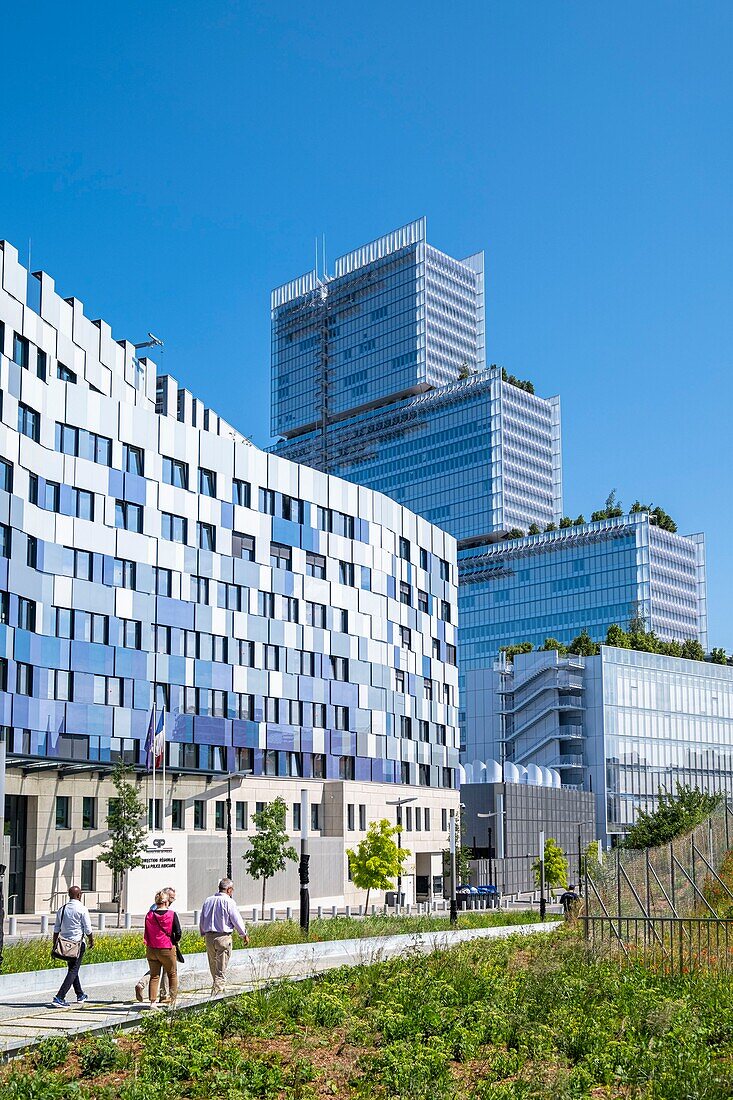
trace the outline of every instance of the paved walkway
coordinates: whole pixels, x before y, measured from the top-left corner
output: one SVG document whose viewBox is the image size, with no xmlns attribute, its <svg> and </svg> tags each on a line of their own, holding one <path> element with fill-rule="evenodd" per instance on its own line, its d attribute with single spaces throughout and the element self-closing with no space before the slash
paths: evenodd
<svg viewBox="0 0 733 1100">
<path fill-rule="evenodd" d="M 118 1027 L 133 1027 L 149 1009 L 133 1000 L 121 1000 L 128 995 L 133 998 L 134 983 L 144 974 L 145 960 L 91 965 L 82 968 L 81 979 L 90 999 L 84 1005 L 62 1010 L 53 1008 L 50 1002 L 63 977 L 63 970 L 48 970 L 34 973 L 0 976 L 0 1050 L 7 1058 L 47 1036 L 58 1034 L 72 1035 Z M 335 967 L 370 963 L 413 952 L 424 954 L 475 939 L 497 939 L 518 934 L 529 935 L 557 930 L 559 922 L 535 924 L 367 938 L 234 951 L 228 975 L 227 999 L 245 991 L 283 979 L 299 980 Z M 209 1002 L 210 980 L 205 955 L 190 956 L 179 972 L 181 990 L 177 1004 L 181 1010 Z"/>
</svg>

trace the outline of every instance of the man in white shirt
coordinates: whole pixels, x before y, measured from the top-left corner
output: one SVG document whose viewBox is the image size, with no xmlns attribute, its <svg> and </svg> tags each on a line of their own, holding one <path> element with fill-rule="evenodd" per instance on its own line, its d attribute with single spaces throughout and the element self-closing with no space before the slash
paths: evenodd
<svg viewBox="0 0 733 1100">
<path fill-rule="evenodd" d="M 86 946 L 84 940 L 86 935 L 89 947 L 93 947 L 93 936 L 89 912 L 81 901 L 82 892 L 79 886 L 71 886 L 68 891 L 69 901 L 57 912 L 53 933 L 53 948 L 60 938 L 79 945 L 78 953 L 73 957 L 66 958 L 67 974 L 57 994 L 53 1000 L 53 1006 L 59 1008 L 69 1007 L 65 997 L 72 985 L 76 994 L 77 1003 L 81 1003 L 89 999 L 82 989 L 79 977 L 79 972 Z"/>
<path fill-rule="evenodd" d="M 234 885 L 230 879 L 225 878 L 219 881 L 218 892 L 205 900 L 202 906 L 199 923 L 199 930 L 205 939 L 210 970 L 213 982 L 211 995 L 215 996 L 223 992 L 225 985 L 225 976 L 232 952 L 232 933 L 235 927 L 243 939 L 246 946 L 250 940 L 238 907 L 233 899 Z"/>
</svg>

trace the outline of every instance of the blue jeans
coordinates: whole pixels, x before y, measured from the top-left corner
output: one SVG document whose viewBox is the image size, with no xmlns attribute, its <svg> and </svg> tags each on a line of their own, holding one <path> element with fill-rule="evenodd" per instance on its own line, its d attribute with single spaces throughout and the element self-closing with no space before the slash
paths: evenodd
<svg viewBox="0 0 733 1100">
<path fill-rule="evenodd" d="M 79 978 L 79 971 L 86 948 L 84 941 L 82 941 L 79 955 L 75 958 L 65 960 L 68 968 L 67 974 L 57 994 L 57 998 L 63 1000 L 73 984 L 74 991 L 78 997 L 84 994 Z"/>
</svg>

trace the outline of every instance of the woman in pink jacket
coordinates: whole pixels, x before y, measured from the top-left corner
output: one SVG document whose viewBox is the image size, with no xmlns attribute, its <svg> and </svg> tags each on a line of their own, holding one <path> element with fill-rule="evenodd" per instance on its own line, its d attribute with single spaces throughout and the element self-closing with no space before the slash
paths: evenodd
<svg viewBox="0 0 733 1100">
<path fill-rule="evenodd" d="M 170 1008 L 174 1007 L 178 989 L 177 968 L 177 945 L 181 938 L 181 928 L 178 915 L 169 908 L 169 897 L 167 891 L 159 891 L 155 897 L 155 907 L 148 911 L 145 919 L 144 940 L 150 972 L 149 997 L 151 1008 L 159 1008 L 158 995 L 161 970 L 167 974 L 170 993 Z"/>
</svg>

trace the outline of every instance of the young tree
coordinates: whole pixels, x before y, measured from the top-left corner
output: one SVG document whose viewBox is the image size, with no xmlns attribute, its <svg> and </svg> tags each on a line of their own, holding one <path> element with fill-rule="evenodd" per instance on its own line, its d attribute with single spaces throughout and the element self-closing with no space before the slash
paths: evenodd
<svg viewBox="0 0 733 1100">
<path fill-rule="evenodd" d="M 586 629 L 584 630 L 575 638 L 574 638 L 568 647 L 568 653 L 575 655 L 591 656 L 597 655 L 599 651 L 599 647 L 591 638 Z"/>
<path fill-rule="evenodd" d="M 723 665 L 728 664 L 725 649 L 719 647 L 715 647 L 711 650 L 710 657 L 711 662 Z"/>
<path fill-rule="evenodd" d="M 544 881 L 548 889 L 567 886 L 568 862 L 564 852 L 555 839 L 548 836 L 545 841 L 544 854 Z M 537 887 L 541 886 L 541 863 L 538 857 L 532 867 Z"/>
<path fill-rule="evenodd" d="M 262 908 L 264 912 L 267 881 L 277 873 L 285 869 L 287 860 L 298 861 L 298 855 L 285 829 L 287 812 L 285 801 L 279 797 L 251 816 L 257 831 L 250 841 L 250 848 L 244 853 L 243 858 L 248 872 L 254 880 L 262 879 Z"/>
<path fill-rule="evenodd" d="M 528 535 L 536 535 L 541 533 L 539 525 L 536 523 L 530 523 L 528 530 Z"/>
<path fill-rule="evenodd" d="M 546 638 L 543 644 L 540 648 L 541 651 L 549 651 L 554 650 L 563 656 L 567 655 L 567 647 L 556 639 L 554 638 Z"/>
<path fill-rule="evenodd" d="M 635 823 L 626 835 L 623 843 L 625 848 L 640 849 L 659 846 L 666 843 L 678 836 L 688 832 L 712 813 L 720 802 L 722 796 L 708 794 L 692 787 L 677 784 L 675 794 L 660 788 L 656 809 L 648 813 L 644 811 L 639 812 Z"/>
<path fill-rule="evenodd" d="M 697 640 L 691 639 L 686 639 L 682 645 L 682 657 L 689 659 L 703 661 L 705 660 L 705 653 L 703 647 Z"/>
<path fill-rule="evenodd" d="M 145 847 L 147 829 L 144 821 L 146 808 L 134 784 L 128 781 L 129 770 L 121 762 L 116 766 L 113 776 L 113 782 L 118 796 L 110 800 L 107 821 L 109 840 L 97 860 L 107 865 L 118 879 L 119 885 L 117 900 L 117 927 L 121 922 L 121 906 L 128 871 L 142 865 L 142 853 Z"/>
<path fill-rule="evenodd" d="M 411 853 L 408 849 L 400 848 L 394 838 L 401 830 L 401 826 L 392 826 L 387 819 L 370 822 L 367 834 L 358 844 L 356 850 L 348 849 L 347 853 L 352 879 L 357 888 L 366 890 L 366 898 L 365 907 L 368 907 L 371 889 L 380 890 L 394 889 L 394 880 L 401 872 L 403 865 Z"/>
</svg>

